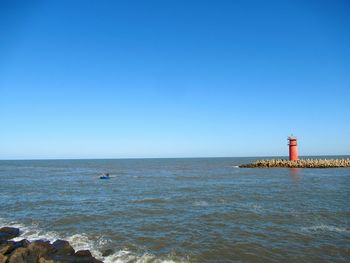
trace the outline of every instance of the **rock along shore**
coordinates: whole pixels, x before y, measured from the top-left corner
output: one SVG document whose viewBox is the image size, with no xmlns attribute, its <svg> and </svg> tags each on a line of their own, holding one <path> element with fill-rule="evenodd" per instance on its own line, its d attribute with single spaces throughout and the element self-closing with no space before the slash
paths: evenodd
<svg viewBox="0 0 350 263">
<path fill-rule="evenodd" d="M 75 251 L 68 241 L 62 240 L 57 240 L 52 243 L 42 240 L 36 240 L 31 242 L 25 239 L 17 241 L 10 240 L 20 235 L 20 231 L 18 228 L 8 227 L 2 227 L 0 230 L 0 263 L 103 263 L 103 262 L 93 257 L 89 250 L 83 250 Z"/>
<path fill-rule="evenodd" d="M 281 159 L 259 160 L 255 161 L 254 163 L 246 164 L 239 165 L 240 168 L 271 168 L 275 167 L 284 168 L 339 168 L 350 167 L 350 159 L 348 158 L 346 159 L 302 159 L 294 161 L 287 160 Z"/>
</svg>

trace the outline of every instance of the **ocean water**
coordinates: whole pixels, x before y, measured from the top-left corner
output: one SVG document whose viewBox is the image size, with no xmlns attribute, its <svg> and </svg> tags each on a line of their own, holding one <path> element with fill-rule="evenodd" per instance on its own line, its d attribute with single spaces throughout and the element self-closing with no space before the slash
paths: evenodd
<svg viewBox="0 0 350 263">
<path fill-rule="evenodd" d="M 96 257 L 107 262 L 350 262 L 350 169 L 287 169 L 283 168 L 263 169 L 240 169 L 236 165 L 253 161 L 254 158 L 190 158 L 186 159 L 76 160 L 0 161 L 0 226 L 8 225 L 21 227 L 23 238 L 33 239 L 42 238 L 53 241 L 59 238 L 68 239 L 75 249 L 90 249 Z M 99 180 L 98 175 L 103 172 L 109 172 L 112 178 L 108 180 Z M 108 249 L 113 249 L 112 255 L 102 256 L 103 252 Z"/>
</svg>

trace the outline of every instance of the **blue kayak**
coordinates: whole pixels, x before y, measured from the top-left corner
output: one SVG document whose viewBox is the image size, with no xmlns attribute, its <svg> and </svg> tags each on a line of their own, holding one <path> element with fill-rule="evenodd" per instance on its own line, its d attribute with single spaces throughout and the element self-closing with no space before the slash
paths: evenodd
<svg viewBox="0 0 350 263">
<path fill-rule="evenodd" d="M 98 178 L 103 179 L 110 179 L 110 177 L 108 176 L 101 176 Z"/>
</svg>

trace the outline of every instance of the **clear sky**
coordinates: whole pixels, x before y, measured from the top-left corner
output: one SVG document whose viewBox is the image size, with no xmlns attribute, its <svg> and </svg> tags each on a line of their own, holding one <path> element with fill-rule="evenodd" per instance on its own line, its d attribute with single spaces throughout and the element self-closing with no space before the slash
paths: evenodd
<svg viewBox="0 0 350 263">
<path fill-rule="evenodd" d="M 95 158 L 253 156 L 287 155 L 287 136 L 292 133 L 299 137 L 299 151 L 301 155 L 336 154 L 350 154 L 350 1 L 202 1 L 176 0 L 162 1 L 84 1 L 0 1 L 0 159 L 37 158 Z"/>
</svg>

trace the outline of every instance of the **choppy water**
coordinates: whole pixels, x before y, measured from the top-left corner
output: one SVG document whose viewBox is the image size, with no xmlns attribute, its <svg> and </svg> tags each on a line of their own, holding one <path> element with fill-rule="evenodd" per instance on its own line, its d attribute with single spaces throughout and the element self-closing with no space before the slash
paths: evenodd
<svg viewBox="0 0 350 263">
<path fill-rule="evenodd" d="M 304 262 L 327 261 L 350 262 L 350 169 L 240 169 L 234 166 L 254 160 L 254 158 L 210 158 L 206 159 L 145 159 L 123 160 L 68 160 L 34 161 L 0 161 L 0 225 L 17 225 L 25 232 L 21 235 L 30 239 L 42 237 L 52 240 L 63 238 L 69 240 L 76 249 L 91 249 L 94 255 L 107 262 L 148 262 L 169 261 L 200 262 Z M 98 180 L 98 174 L 102 172 L 109 172 L 113 178 L 109 180 Z M 107 249 L 113 249 L 113 255 L 103 257 L 102 252 Z"/>
</svg>

